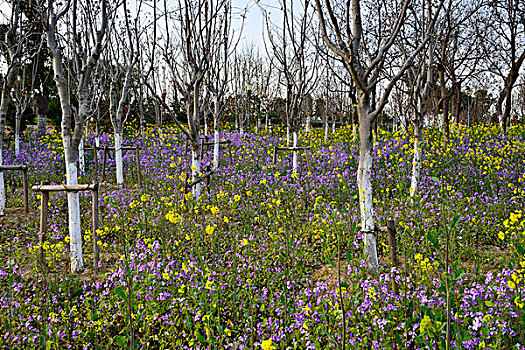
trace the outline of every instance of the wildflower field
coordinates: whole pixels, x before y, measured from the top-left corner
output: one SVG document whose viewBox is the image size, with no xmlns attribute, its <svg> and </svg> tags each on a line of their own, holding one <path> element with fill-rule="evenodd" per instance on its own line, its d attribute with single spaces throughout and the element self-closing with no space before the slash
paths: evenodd
<svg viewBox="0 0 525 350">
<path fill-rule="evenodd" d="M 415 199 L 409 196 L 413 141 L 410 135 L 379 131 L 374 146 L 373 186 L 377 225 L 382 227 L 393 218 L 397 231 L 398 266 L 392 264 L 386 231 L 378 234 L 380 273 L 371 276 L 365 266 L 359 223 L 359 210 L 356 180 L 358 145 L 351 127 L 339 129 L 326 143 L 320 130 L 301 136 L 302 145 L 311 147 L 312 162 L 310 171 L 301 157 L 299 174 L 291 173 L 291 154 L 280 154 L 275 165 L 272 161 L 273 146 L 286 144 L 281 135 L 221 133 L 221 138 L 231 140 L 232 164 L 226 148 L 221 150 L 221 163 L 198 203 L 183 189 L 191 169 L 185 138 L 175 129 L 125 136 L 125 145 L 140 146 L 144 186 L 137 186 L 134 153 L 124 154 L 126 187 L 114 186 L 114 157 L 109 157 L 109 175 L 100 190 L 100 274 L 92 270 L 91 196 L 81 192 L 86 272 L 76 275 L 69 273 L 66 194 L 51 194 L 48 238 L 44 247 L 48 271 L 40 269 L 36 263 L 38 247 L 38 196 L 30 192 L 31 214 L 26 218 L 22 213 L 21 175 L 6 171 L 8 210 L 0 222 L 0 348 L 9 349 L 328 349 L 520 349 L 525 342 L 525 217 L 522 213 L 525 195 L 525 127 L 513 127 L 505 139 L 497 127 L 477 126 L 470 129 L 456 125 L 448 141 L 439 131 L 427 130 L 424 135 L 421 187 Z M 24 141 L 18 158 L 10 148 L 4 155 L 4 164 L 28 164 L 30 185 L 46 181 L 58 184 L 65 182 L 62 142 L 55 133 L 41 141 Z M 79 183 L 92 183 L 101 175 L 94 172 L 92 153 L 86 152 L 86 172 L 80 174 Z M 101 145 L 113 145 L 112 135 L 102 135 Z M 211 150 L 204 153 L 204 165 L 211 163 Z M 86 145 L 94 144 L 94 134 L 87 134 Z"/>
</svg>

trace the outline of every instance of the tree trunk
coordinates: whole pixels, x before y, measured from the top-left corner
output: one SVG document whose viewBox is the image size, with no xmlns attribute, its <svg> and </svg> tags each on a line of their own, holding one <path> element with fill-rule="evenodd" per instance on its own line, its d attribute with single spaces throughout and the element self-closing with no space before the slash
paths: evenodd
<svg viewBox="0 0 525 350">
<path fill-rule="evenodd" d="M 305 131 L 306 129 L 306 134 L 309 134 L 310 130 L 311 122 L 311 117 L 312 116 L 308 115 L 306 121 L 306 126 Z"/>
<path fill-rule="evenodd" d="M 84 144 L 85 136 L 83 135 L 79 145 L 79 164 L 80 172 L 83 174 L 85 174 L 85 159 Z"/>
<path fill-rule="evenodd" d="M 421 124 L 422 116 L 416 114 L 416 118 L 413 123 L 414 129 L 414 143 L 413 147 L 414 153 L 411 183 L 410 192 L 410 196 L 413 197 L 417 193 L 420 180 L 420 176 L 421 160 L 422 156 L 420 147 L 420 143 L 422 139 L 422 129 Z"/>
<path fill-rule="evenodd" d="M 10 92 L 14 84 L 15 78 L 18 72 L 18 68 L 12 66 L 4 78 L 4 83 L 2 87 L 2 92 L 0 102 L 0 166 L 3 165 L 3 139 L 5 130 L 5 126 L 9 102 L 10 100 L 9 92 Z M 5 186 L 4 173 L 0 170 L 0 215 L 4 215 L 6 204 L 6 193 Z"/>
<path fill-rule="evenodd" d="M 17 114 L 15 120 L 15 156 L 18 157 L 20 152 L 20 137 L 21 121 L 22 115 L 18 113 Z"/>
<path fill-rule="evenodd" d="M 214 110 L 215 108 L 214 115 L 214 138 L 213 159 L 213 167 L 218 170 L 219 164 L 219 152 L 220 146 L 219 141 L 219 117 L 220 111 L 218 103 L 218 99 L 219 98 L 215 97 L 214 104 L 215 105 Z"/>
<path fill-rule="evenodd" d="M 329 121 L 325 120 L 324 137 L 324 141 L 325 143 L 328 141 L 328 137 L 329 127 L 328 122 Z"/>
<path fill-rule="evenodd" d="M 122 143 L 121 132 L 117 131 L 114 134 L 115 157 L 116 165 L 116 179 L 117 185 L 121 186 L 124 182 L 123 169 L 122 145 Z"/>
<path fill-rule="evenodd" d="M 48 93 L 47 88 L 43 87 L 43 90 L 41 94 L 36 95 L 35 100 L 35 109 L 37 117 L 37 138 L 39 139 L 45 136 L 47 132 L 46 122 L 47 120 L 46 110 L 47 110 Z"/>
<path fill-rule="evenodd" d="M 196 142 L 192 142 L 192 153 L 191 151 L 192 157 L 191 169 L 192 171 L 192 182 L 196 180 L 201 172 L 200 148 L 198 141 Z M 201 183 L 197 183 L 196 185 L 195 183 L 193 190 L 193 194 L 194 198 L 198 201 L 200 197 L 201 191 Z"/>
<path fill-rule="evenodd" d="M 48 45 L 52 60 L 53 70 L 62 112 L 62 118 L 61 125 L 64 150 L 67 181 L 67 185 L 74 185 L 78 184 L 77 164 L 78 149 L 75 147 L 71 132 L 72 114 L 72 110 L 69 104 L 69 97 L 68 84 L 63 72 L 62 59 L 62 53 L 56 43 L 54 28 L 50 27 L 46 33 Z M 82 241 L 80 217 L 80 213 L 79 196 L 78 192 L 68 192 L 67 196 L 68 200 L 68 222 L 70 238 L 70 246 L 71 272 L 76 273 L 82 272 L 84 268 L 82 252 Z"/>
<path fill-rule="evenodd" d="M 293 153 L 293 160 L 292 171 L 293 173 L 297 173 L 298 171 L 298 152 L 294 150 Z M 294 129 L 293 136 L 293 147 L 298 147 L 298 132 L 295 130 Z"/>
<path fill-rule="evenodd" d="M 359 152 L 360 154 L 358 167 L 357 180 L 359 192 L 359 199 L 361 219 L 361 231 L 363 235 L 364 243 L 364 253 L 366 257 L 367 266 L 373 273 L 377 272 L 378 264 L 374 219 L 373 196 L 372 190 L 371 175 L 373 158 L 372 151 L 373 138 L 372 131 L 372 124 L 368 114 L 370 109 L 370 102 L 364 97 L 359 100 L 359 125 L 360 143 Z"/>
</svg>

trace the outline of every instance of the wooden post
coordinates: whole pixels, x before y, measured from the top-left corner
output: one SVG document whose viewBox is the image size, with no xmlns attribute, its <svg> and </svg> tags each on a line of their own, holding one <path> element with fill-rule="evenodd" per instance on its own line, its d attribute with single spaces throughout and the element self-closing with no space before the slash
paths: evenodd
<svg viewBox="0 0 525 350">
<path fill-rule="evenodd" d="M 200 142 L 201 144 L 200 157 L 201 161 L 202 161 L 204 153 L 204 144 L 205 139 L 201 139 L 200 141 L 202 142 Z"/>
<path fill-rule="evenodd" d="M 25 214 L 28 215 L 29 213 L 28 194 L 29 189 L 28 188 L 28 184 L 27 167 L 26 167 L 24 168 L 23 169 L 23 181 L 24 201 L 24 206 Z"/>
<path fill-rule="evenodd" d="M 305 150 L 305 155 L 307 163 L 307 165 L 309 172 L 312 172 L 311 165 L 310 157 L 309 152 L 309 150 Z"/>
<path fill-rule="evenodd" d="M 394 267 L 398 266 L 397 248 L 396 239 L 396 231 L 394 223 L 395 222 L 391 219 L 387 219 L 387 226 L 388 236 L 390 251 L 390 255 L 391 261 Z M 392 287 L 395 294 L 398 294 L 398 287 L 396 282 L 394 272 L 392 275 Z"/>
<path fill-rule="evenodd" d="M 107 152 L 108 154 L 107 146 L 104 146 L 103 163 L 102 176 L 102 180 L 100 181 L 104 182 L 105 178 L 106 165 L 107 159 Z"/>
<path fill-rule="evenodd" d="M 141 170 L 140 156 L 138 147 L 135 148 L 136 164 L 138 177 L 139 187 L 141 187 L 143 186 Z"/>
<path fill-rule="evenodd" d="M 232 153 L 231 140 L 228 140 L 229 157 L 230 165 L 231 167 L 233 163 L 232 157 Z"/>
<path fill-rule="evenodd" d="M 39 242 L 40 244 L 38 262 L 44 270 L 46 267 L 44 257 L 44 245 L 47 229 L 48 213 L 49 191 L 41 191 L 41 199 L 40 222 L 40 235 Z M 45 185 L 47 183 L 41 183 L 41 185 Z"/>
<path fill-rule="evenodd" d="M 273 151 L 273 155 L 272 160 L 273 164 L 276 164 L 277 156 L 277 147 L 275 146 Z"/>
<path fill-rule="evenodd" d="M 95 188 L 92 192 L 92 219 L 93 241 L 93 265 L 95 274 L 98 274 L 99 256 L 99 249 L 98 242 L 99 238 L 97 232 L 99 225 L 99 221 L 98 198 L 98 190 L 99 186 L 98 183 L 95 183 Z"/>
<path fill-rule="evenodd" d="M 95 165 L 94 166 L 95 178 L 99 177 L 98 176 L 98 149 L 96 145 L 96 143 L 93 147 L 94 153 L 94 161 Z"/>
</svg>

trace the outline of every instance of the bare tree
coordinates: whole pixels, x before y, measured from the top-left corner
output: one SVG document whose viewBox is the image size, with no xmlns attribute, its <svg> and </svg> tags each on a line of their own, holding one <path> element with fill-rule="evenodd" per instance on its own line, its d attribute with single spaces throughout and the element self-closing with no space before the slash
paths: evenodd
<svg viewBox="0 0 525 350">
<path fill-rule="evenodd" d="M 134 71 L 140 57 L 138 54 L 142 35 L 144 30 L 139 26 L 140 15 L 142 8 L 142 2 L 141 0 L 136 3 L 136 8 L 134 18 L 132 18 L 131 13 L 128 9 L 127 1 L 123 1 L 123 6 L 124 16 L 122 22 L 118 23 L 114 21 L 110 32 L 108 49 L 106 51 L 107 57 L 104 61 L 105 70 L 110 78 L 109 99 L 110 118 L 114 131 L 114 140 L 116 167 L 116 180 L 118 185 L 122 185 L 124 181 L 123 171 L 122 142 L 124 126 L 130 114 L 130 94 L 132 91 L 132 80 Z"/>
<path fill-rule="evenodd" d="M 309 0 L 302 1 L 298 4 L 292 0 L 280 0 L 283 18 L 280 26 L 272 23 L 269 16 L 263 9 L 266 22 L 266 37 L 274 57 L 273 63 L 278 71 L 283 77 L 282 82 L 285 86 L 285 90 L 287 137 L 287 143 L 290 143 L 290 133 L 293 133 L 293 147 L 298 147 L 299 130 L 303 109 L 303 102 L 313 88 L 318 77 L 318 71 L 316 66 L 319 60 L 319 55 L 307 37 L 312 35 L 314 29 L 313 22 L 314 17 L 312 5 Z M 292 170 L 294 174 L 298 171 L 298 152 L 294 150 L 293 155 Z"/>
<path fill-rule="evenodd" d="M 29 83 L 27 82 L 28 78 L 35 78 L 34 77 L 34 72 L 28 77 L 28 73 L 25 71 L 30 68 L 27 64 L 22 67 L 13 87 L 11 91 L 11 98 L 15 106 L 15 156 L 19 157 L 18 156 L 20 152 L 20 141 L 21 123 L 23 115 L 30 103 L 32 94 L 33 86 L 33 82 Z"/>
<path fill-rule="evenodd" d="M 378 264 L 375 231 L 373 199 L 371 178 L 372 164 L 372 131 L 373 123 L 382 111 L 395 84 L 412 64 L 413 60 L 427 45 L 431 37 L 435 21 L 444 0 L 441 0 L 437 8 L 436 14 L 428 26 L 423 40 L 408 56 L 401 65 L 397 72 L 386 84 L 380 98 L 373 108 L 372 94 L 380 80 L 382 71 L 388 59 L 392 59 L 388 54 L 409 15 L 410 0 L 405 0 L 401 4 L 380 2 L 374 3 L 377 7 L 369 7 L 366 12 L 367 18 L 363 18 L 362 9 L 362 0 L 348 0 L 335 6 L 334 1 L 326 0 L 323 6 L 320 0 L 316 0 L 317 10 L 321 24 L 323 40 L 332 51 L 341 57 L 356 86 L 358 100 L 359 130 L 360 141 L 359 150 L 359 161 L 357 177 L 361 218 L 361 229 L 364 240 L 364 249 L 368 267 L 373 272 L 377 271 Z M 364 31 L 363 23 L 368 24 L 368 29 Z"/>
<path fill-rule="evenodd" d="M 223 35 L 222 27 L 223 23 L 221 16 L 224 12 L 224 8 L 229 6 L 229 0 L 181 0 L 175 8 L 169 8 L 166 0 L 164 0 L 164 12 L 163 17 L 165 25 L 164 44 L 162 50 L 163 62 L 166 66 L 171 76 L 171 83 L 175 86 L 175 91 L 182 95 L 185 103 L 188 122 L 187 129 L 176 119 L 174 111 L 161 96 L 158 90 L 146 81 L 148 88 L 155 96 L 157 100 L 172 117 L 177 125 L 187 137 L 191 146 L 191 163 L 192 181 L 197 180 L 201 173 L 200 138 L 201 114 L 206 104 L 203 86 L 211 63 L 211 55 L 216 51 L 214 46 L 221 42 Z M 196 182 L 193 187 L 193 194 L 197 200 L 200 196 L 200 182 Z M 178 35 L 172 37 L 171 28 L 178 31 Z M 156 66 L 152 61 L 151 67 Z M 151 59 L 155 60 L 154 53 Z"/>
<path fill-rule="evenodd" d="M 224 109 L 227 90 L 231 79 L 229 65 L 240 41 L 242 30 L 244 26 L 244 17 L 240 27 L 237 31 L 232 28 L 232 12 L 231 3 L 227 2 L 224 6 L 220 24 L 218 28 L 222 33 L 214 38 L 215 42 L 212 46 L 214 52 L 210 57 L 210 68 L 206 77 L 206 87 L 211 93 L 213 97 L 213 115 L 214 131 L 213 166 L 216 170 L 219 166 L 219 149 L 220 151 L 219 128 L 220 116 Z"/>
<path fill-rule="evenodd" d="M 432 36 L 429 42 L 427 50 L 423 51 L 413 59 L 413 63 L 408 69 L 406 73 L 406 80 L 410 104 L 414 113 L 411 119 L 414 131 L 413 162 L 410 192 L 411 198 L 416 194 L 420 180 L 422 151 L 420 146 L 424 121 L 428 108 L 428 103 L 435 86 L 434 75 L 434 50 L 436 42 L 436 36 Z M 420 12 L 423 14 L 420 21 L 417 16 L 409 23 L 408 30 L 401 33 L 400 48 L 405 61 L 409 59 L 408 54 L 416 49 L 420 42 L 425 40 L 427 29 L 432 20 L 434 9 L 431 1 L 421 2 L 421 8 Z"/>
<path fill-rule="evenodd" d="M 450 115 L 454 116 L 454 121 L 458 124 L 461 105 L 462 86 L 468 79 L 473 79 L 474 75 L 479 73 L 480 64 L 484 56 L 481 49 L 481 37 L 476 35 L 476 29 L 479 25 L 479 21 L 476 15 L 485 3 L 481 1 L 457 0 L 447 0 L 443 14 L 443 19 L 436 27 L 437 43 L 434 53 L 437 77 L 440 94 L 439 106 L 443 114 L 443 125 L 447 139 L 450 134 Z"/>
<path fill-rule="evenodd" d="M 34 32 L 31 26 L 27 29 L 23 29 L 23 17 L 20 1 L 11 1 L 9 11 L 2 10 L 1 13 L 6 21 L 0 30 L 0 54 L 6 65 L 6 71 L 1 80 L 0 115 L 0 165 L 3 165 L 3 140 L 8 108 L 12 90 L 21 67 L 33 57 L 37 53 L 28 53 L 25 49 L 29 44 L 28 40 Z M 4 174 L 0 170 L 0 215 L 4 215 L 6 204 Z M 38 43 L 33 46 L 40 47 Z M 8 6 L 7 4 L 2 6 Z"/>
<path fill-rule="evenodd" d="M 108 25 L 109 14 L 107 0 L 103 0 L 99 3 L 72 1 L 62 3 L 52 0 L 47 0 L 43 5 L 34 4 L 33 9 L 37 11 L 43 23 L 48 47 L 50 53 L 55 81 L 62 112 L 61 126 L 65 158 L 67 185 L 78 185 L 77 160 L 85 122 L 90 116 L 92 107 L 90 95 L 93 87 L 93 75 L 99 59 Z M 84 267 L 82 255 L 82 238 L 80 222 L 80 209 L 78 193 L 68 192 L 68 212 L 71 258 L 71 271 L 75 273 L 82 271 Z M 77 105 L 73 105 L 71 95 L 72 88 L 65 69 L 65 48 L 69 49 L 70 57 L 78 66 L 76 79 L 77 83 L 75 88 Z M 83 14 L 92 20 L 81 26 L 76 21 Z M 73 39 L 71 43 L 64 40 L 63 30 L 70 30 Z"/>
<path fill-rule="evenodd" d="M 496 108 L 503 136 L 506 136 L 511 114 L 512 105 L 513 89 L 519 76 L 520 70 L 525 60 L 525 2 L 518 0 L 495 0 L 489 3 L 488 13 L 484 16 L 491 19 L 482 23 L 486 25 L 481 28 L 480 33 L 488 36 L 487 40 L 482 41 L 489 67 L 491 73 L 498 77 L 502 84 L 497 101 Z"/>
</svg>

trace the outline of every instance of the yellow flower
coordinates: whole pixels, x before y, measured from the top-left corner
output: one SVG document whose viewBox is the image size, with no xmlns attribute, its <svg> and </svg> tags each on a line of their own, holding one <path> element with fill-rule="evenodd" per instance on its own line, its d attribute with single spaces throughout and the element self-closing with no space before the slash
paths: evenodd
<svg viewBox="0 0 525 350">
<path fill-rule="evenodd" d="M 516 285 L 513 281 L 509 280 L 508 282 L 507 280 L 507 285 L 508 285 L 510 289 L 515 289 L 516 287 Z"/>
<path fill-rule="evenodd" d="M 430 319 L 428 315 L 425 315 L 421 322 L 419 327 L 420 329 L 420 333 L 426 333 L 426 331 L 430 329 L 432 325 L 432 321 Z"/>
<path fill-rule="evenodd" d="M 205 230 L 208 235 L 212 234 L 214 232 L 215 228 L 215 226 L 210 226 L 209 224 L 206 228 L 206 230 Z"/>
<path fill-rule="evenodd" d="M 206 289 L 211 290 L 213 285 L 213 282 L 209 280 L 207 280 L 205 287 Z"/>
<path fill-rule="evenodd" d="M 499 231 L 498 234 L 499 239 L 504 240 L 505 236 L 505 234 L 501 231 Z"/>
<path fill-rule="evenodd" d="M 211 210 L 212 214 L 216 215 L 217 214 L 219 213 L 219 208 L 216 206 L 212 206 L 210 210 Z"/>
<path fill-rule="evenodd" d="M 166 280 L 169 280 L 170 279 L 169 275 L 166 271 L 162 273 L 162 277 Z"/>
<path fill-rule="evenodd" d="M 241 243 L 242 246 L 244 246 L 248 245 L 248 240 L 247 239 L 243 239 Z"/>
<path fill-rule="evenodd" d="M 272 344 L 272 340 L 270 339 L 269 339 L 262 341 L 261 346 L 261 348 L 264 350 L 272 350 L 276 349 L 274 345 Z"/>
<path fill-rule="evenodd" d="M 240 201 L 241 197 L 238 195 L 236 195 L 235 194 L 234 199 L 236 202 Z"/>
<path fill-rule="evenodd" d="M 524 305 L 524 302 L 518 295 L 514 300 L 515 305 L 521 309 Z"/>
<path fill-rule="evenodd" d="M 226 336 L 231 337 L 231 330 L 229 328 L 225 328 L 224 331 L 226 335 Z"/>
<path fill-rule="evenodd" d="M 223 222 L 227 224 L 228 222 L 229 224 L 229 220 L 227 216 L 225 216 L 223 220 L 225 221 Z"/>
</svg>

